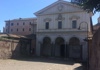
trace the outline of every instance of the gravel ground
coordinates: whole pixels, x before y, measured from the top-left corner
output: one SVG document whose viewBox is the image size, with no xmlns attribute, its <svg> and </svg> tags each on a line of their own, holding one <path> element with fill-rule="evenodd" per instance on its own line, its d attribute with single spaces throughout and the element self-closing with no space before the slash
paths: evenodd
<svg viewBox="0 0 100 70">
<path fill-rule="evenodd" d="M 53 59 L 39 58 L 32 58 L 34 59 L 30 58 L 32 59 L 17 59 L 19 60 L 11 59 L 6 59 L 4 60 L 0 59 L 0 70 L 83 70 L 82 67 L 82 66 L 80 63 L 76 63 L 71 61 L 65 60 Z"/>
</svg>

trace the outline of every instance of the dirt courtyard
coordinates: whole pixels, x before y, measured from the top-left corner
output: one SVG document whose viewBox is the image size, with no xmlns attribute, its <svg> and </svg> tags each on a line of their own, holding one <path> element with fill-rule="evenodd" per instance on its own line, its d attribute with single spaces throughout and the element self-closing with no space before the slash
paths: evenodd
<svg viewBox="0 0 100 70">
<path fill-rule="evenodd" d="M 79 63 L 75 63 L 74 61 L 64 60 L 58 59 L 54 59 L 40 58 L 33 58 L 29 59 L 30 58 L 26 59 L 15 59 L 17 60 L 13 59 L 4 59 L 6 60 L 0 59 L 0 70 L 83 70 L 82 67 L 83 66 Z"/>
</svg>

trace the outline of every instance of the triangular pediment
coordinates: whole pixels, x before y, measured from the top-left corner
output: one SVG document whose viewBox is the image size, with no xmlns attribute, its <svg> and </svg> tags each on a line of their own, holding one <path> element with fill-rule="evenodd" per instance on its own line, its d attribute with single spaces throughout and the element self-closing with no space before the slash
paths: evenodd
<svg viewBox="0 0 100 70">
<path fill-rule="evenodd" d="M 40 10 L 34 14 L 38 16 L 39 15 L 52 14 L 61 13 L 65 13 L 76 12 L 83 11 L 83 9 L 80 9 L 82 8 L 77 5 L 66 1 L 56 1 L 56 2 L 46 7 L 41 10 Z"/>
</svg>

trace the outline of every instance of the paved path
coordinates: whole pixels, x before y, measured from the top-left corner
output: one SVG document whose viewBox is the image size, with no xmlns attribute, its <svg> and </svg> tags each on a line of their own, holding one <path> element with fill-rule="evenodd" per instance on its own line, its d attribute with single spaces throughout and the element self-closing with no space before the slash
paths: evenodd
<svg viewBox="0 0 100 70">
<path fill-rule="evenodd" d="M 24 59 L 20 60 L 22 59 L 18 60 L 8 59 L 4 60 L 0 60 L 0 70 L 82 70 L 82 68 L 81 64 L 72 62 L 70 61 L 63 60 L 59 59 L 61 60 L 57 59 L 53 59 L 39 58 L 35 58 L 31 59 Z"/>
</svg>

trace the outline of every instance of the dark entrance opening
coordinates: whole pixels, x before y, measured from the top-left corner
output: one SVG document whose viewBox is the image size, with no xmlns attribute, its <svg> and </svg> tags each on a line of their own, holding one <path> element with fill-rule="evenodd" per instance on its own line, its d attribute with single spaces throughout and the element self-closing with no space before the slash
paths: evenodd
<svg viewBox="0 0 100 70">
<path fill-rule="evenodd" d="M 65 50 L 64 39 L 62 37 L 58 37 L 55 41 L 55 56 L 58 57 L 65 57 Z"/>
<path fill-rule="evenodd" d="M 78 38 L 74 37 L 72 37 L 69 41 L 69 47 L 68 45 L 69 49 L 69 57 L 75 59 L 81 59 L 82 55 L 82 46 L 80 44 L 80 40 Z"/>
<path fill-rule="evenodd" d="M 61 57 L 65 57 L 65 45 L 63 43 L 60 47 L 60 55 Z"/>
<path fill-rule="evenodd" d="M 69 58 L 69 51 L 68 44 L 66 44 L 66 49 L 65 47 L 66 51 L 65 54 L 66 52 L 66 56 L 64 57 Z"/>
<path fill-rule="evenodd" d="M 51 55 L 51 39 L 49 37 L 45 37 L 43 40 L 43 44 L 41 48 L 41 55 L 46 57 L 50 57 Z"/>
</svg>

